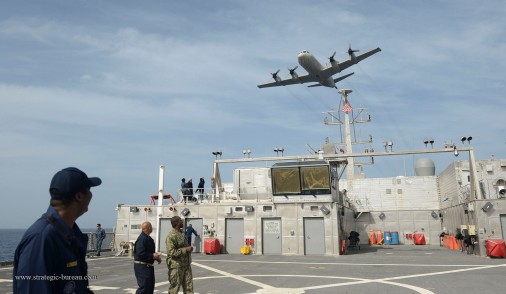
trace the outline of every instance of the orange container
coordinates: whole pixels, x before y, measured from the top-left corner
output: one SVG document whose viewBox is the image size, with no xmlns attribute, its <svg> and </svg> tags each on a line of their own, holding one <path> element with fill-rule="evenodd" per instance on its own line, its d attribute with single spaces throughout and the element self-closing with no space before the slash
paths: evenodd
<svg viewBox="0 0 506 294">
<path fill-rule="evenodd" d="M 376 234 L 376 240 L 378 245 L 382 245 L 384 241 L 383 234 L 381 230 L 378 230 Z"/>
<path fill-rule="evenodd" d="M 370 230 L 369 233 L 369 244 L 371 245 L 375 245 L 377 243 L 376 238 L 376 236 L 373 230 Z"/>
</svg>

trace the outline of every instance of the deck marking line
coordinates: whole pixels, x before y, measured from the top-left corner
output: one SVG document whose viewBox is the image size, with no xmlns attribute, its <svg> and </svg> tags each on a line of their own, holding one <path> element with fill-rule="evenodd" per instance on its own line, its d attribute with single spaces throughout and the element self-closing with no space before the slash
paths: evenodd
<svg viewBox="0 0 506 294">
<path fill-rule="evenodd" d="M 198 263 L 193 262 L 192 265 L 195 265 L 200 267 L 223 275 L 232 278 L 254 285 L 261 288 L 268 289 L 275 289 L 274 287 L 260 282 L 245 278 L 241 276 L 232 274 L 227 272 Z"/>
<path fill-rule="evenodd" d="M 498 265 L 494 265 L 482 266 L 472 268 L 460 269 L 452 270 L 437 272 L 421 274 L 403 276 L 380 279 L 377 280 L 381 280 L 385 281 L 403 279 L 417 277 L 431 276 L 436 275 L 440 275 L 454 273 L 460 272 L 477 270 L 493 268 L 506 266 L 506 264 L 502 264 Z"/>
<path fill-rule="evenodd" d="M 336 265 L 359 266 L 395 266 L 418 267 L 465 267 L 488 266 L 485 264 L 455 264 L 451 265 L 445 264 L 406 264 L 384 263 L 328 263 L 306 262 L 280 262 L 258 261 L 246 261 L 224 260 L 197 260 L 193 259 L 193 261 L 204 262 L 222 262 L 227 263 L 225 262 L 232 263 L 255 263 L 278 264 L 285 264 L 308 265 Z"/>
<path fill-rule="evenodd" d="M 422 294 L 428 294 L 433 292 L 419 287 L 406 284 L 396 283 L 389 282 L 392 280 L 395 280 L 411 278 L 429 276 L 440 275 L 468 271 L 500 267 L 506 266 L 506 264 L 499 265 L 483 266 L 472 268 L 466 269 L 462 269 L 446 271 L 430 273 L 412 275 L 393 277 L 381 279 L 363 279 L 362 281 L 341 283 L 324 285 L 302 288 L 307 290 L 327 288 L 334 287 L 346 286 L 351 285 L 369 283 L 382 283 L 395 285 L 403 287 L 408 288 Z M 346 277 L 342 277 L 343 279 Z"/>
</svg>

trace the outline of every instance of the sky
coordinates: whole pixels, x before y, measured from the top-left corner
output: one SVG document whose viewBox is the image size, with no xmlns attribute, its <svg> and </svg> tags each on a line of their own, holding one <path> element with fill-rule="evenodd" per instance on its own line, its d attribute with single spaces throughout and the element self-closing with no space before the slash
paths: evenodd
<svg viewBox="0 0 506 294">
<path fill-rule="evenodd" d="M 279 69 L 281 78 L 288 75 L 287 68 L 296 66 L 300 50 L 309 50 L 325 65 L 335 50 L 337 61 L 346 61 L 348 45 L 363 52 L 380 47 L 381 52 L 342 72 L 355 74 L 336 86 L 353 90 L 349 97 L 352 107 L 366 107 L 373 121 L 356 127 L 358 137 L 373 136 L 373 143 L 354 149 L 371 148 L 380 151 L 385 140 L 394 141 L 394 150 L 424 149 L 423 139 L 434 138 L 436 148 L 449 141 L 461 146 L 460 137 L 471 136 L 476 159 L 506 159 L 505 95 L 506 91 L 506 6 L 503 1 L 408 1 L 136 1 L 129 0 L 92 1 L 11 1 L 1 0 L 0 17 L 0 228 L 26 228 L 46 210 L 49 200 L 48 187 L 53 174 L 72 165 L 102 179 L 102 185 L 92 188 L 93 198 L 88 212 L 77 220 L 82 228 L 93 228 L 97 222 L 108 228 L 115 226 L 117 204 L 148 204 L 150 195 L 157 194 L 159 165 L 165 165 L 165 192 L 175 195 L 182 178 L 194 178 L 194 186 L 203 176 L 209 189 L 215 150 L 222 150 L 223 159 L 243 158 L 242 149 L 251 149 L 251 157 L 276 156 L 272 148 L 283 147 L 285 156 L 308 155 L 308 145 L 317 150 L 327 137 L 333 142 L 340 141 L 338 128 L 323 125 L 323 112 L 339 107 L 339 95 L 336 89 L 322 87 L 308 88 L 304 85 L 259 89 L 256 85 L 270 81 L 271 73 Z M 414 156 L 376 159 L 376 165 L 364 167 L 367 177 L 411 175 Z M 451 154 L 433 155 L 438 174 L 455 159 Z M 231 167 L 221 171 L 225 182 L 232 179 Z"/>
</svg>

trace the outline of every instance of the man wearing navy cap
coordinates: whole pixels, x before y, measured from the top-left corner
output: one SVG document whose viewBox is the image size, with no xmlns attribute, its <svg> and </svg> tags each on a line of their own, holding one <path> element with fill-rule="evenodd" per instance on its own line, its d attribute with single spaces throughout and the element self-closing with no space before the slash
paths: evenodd
<svg viewBox="0 0 506 294">
<path fill-rule="evenodd" d="M 88 283 L 89 277 L 87 271 L 87 264 L 85 260 L 88 239 L 87 235 L 82 233 L 75 221 L 88 210 L 92 195 L 90 188 L 101 184 L 101 179 L 96 177 L 89 178 L 85 173 L 75 167 L 70 167 L 57 172 L 52 179 L 49 191 L 51 196 L 50 205 L 46 212 L 26 231 L 15 252 L 13 276 L 13 293 L 93 293 L 89 290 Z"/>
</svg>

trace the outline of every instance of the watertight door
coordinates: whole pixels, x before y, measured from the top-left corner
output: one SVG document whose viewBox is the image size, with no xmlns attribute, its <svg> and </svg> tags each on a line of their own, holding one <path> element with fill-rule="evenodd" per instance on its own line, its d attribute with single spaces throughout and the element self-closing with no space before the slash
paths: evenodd
<svg viewBox="0 0 506 294">
<path fill-rule="evenodd" d="M 505 240 L 506 242 L 506 214 L 502 214 L 500 215 L 500 219 L 502 230 L 502 234 L 503 240 Z"/>
<path fill-rule="evenodd" d="M 160 233 L 158 241 L 159 248 L 159 252 L 166 253 L 166 243 L 165 243 L 167 235 L 172 228 L 171 222 L 171 218 L 160 218 L 160 223 L 159 227 L 160 229 Z"/>
<path fill-rule="evenodd" d="M 325 249 L 324 226 L 324 218 L 310 218 L 304 218 L 304 249 L 305 255 L 321 255 L 325 254 Z"/>
<path fill-rule="evenodd" d="M 226 219 L 225 243 L 225 247 L 226 253 L 231 254 L 241 254 L 241 248 L 244 244 L 244 219 L 232 219 L 228 218 L 230 219 Z"/>
<path fill-rule="evenodd" d="M 281 222 L 281 218 L 262 218 L 262 242 L 263 254 L 282 254 L 282 245 Z"/>
<path fill-rule="evenodd" d="M 199 236 L 200 237 L 198 237 L 193 234 L 192 235 L 191 244 L 190 244 L 194 249 L 193 253 L 198 253 L 202 252 L 202 234 L 203 220 L 200 218 L 186 218 L 186 223 L 185 227 L 189 225 L 187 224 L 192 224 L 193 229 L 196 231 Z"/>
</svg>

